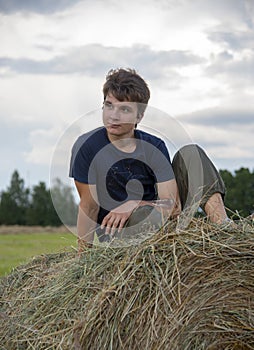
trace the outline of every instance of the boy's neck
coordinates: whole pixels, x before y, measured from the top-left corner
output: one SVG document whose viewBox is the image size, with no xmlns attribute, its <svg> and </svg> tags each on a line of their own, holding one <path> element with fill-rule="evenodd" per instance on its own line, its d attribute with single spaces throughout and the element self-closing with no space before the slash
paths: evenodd
<svg viewBox="0 0 254 350">
<path fill-rule="evenodd" d="M 116 135 L 108 135 L 109 141 L 117 148 L 122 151 L 127 153 L 131 153 L 135 151 L 136 147 L 136 139 L 133 131 L 132 135 L 128 135 L 128 137 L 123 137 L 119 138 L 117 137 L 113 137 Z"/>
</svg>

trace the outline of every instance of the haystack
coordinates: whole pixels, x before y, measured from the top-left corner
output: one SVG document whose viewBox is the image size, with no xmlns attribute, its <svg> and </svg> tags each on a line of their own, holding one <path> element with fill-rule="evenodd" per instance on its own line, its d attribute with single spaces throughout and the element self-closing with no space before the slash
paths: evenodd
<svg viewBox="0 0 254 350">
<path fill-rule="evenodd" d="M 118 349 L 191 350 L 195 349 L 218 350 L 254 349 L 254 228 L 249 229 L 245 232 L 239 228 L 230 233 L 211 226 L 202 219 L 193 219 L 189 229 L 183 232 L 176 232 L 174 223 L 139 245 L 125 248 L 113 247 L 97 247 L 86 251 L 82 257 L 78 258 L 75 251 L 36 257 L 29 263 L 19 267 L 11 274 L 1 280 L 0 289 L 1 300 L 0 319 L 0 343 L 3 350 L 43 349 L 86 350 Z"/>
</svg>

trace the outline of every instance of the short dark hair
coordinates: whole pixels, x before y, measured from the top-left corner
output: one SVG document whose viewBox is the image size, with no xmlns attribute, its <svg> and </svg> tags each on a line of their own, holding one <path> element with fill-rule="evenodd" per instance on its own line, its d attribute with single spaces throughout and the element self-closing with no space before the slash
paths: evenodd
<svg viewBox="0 0 254 350">
<path fill-rule="evenodd" d="M 118 68 L 116 69 L 111 69 L 108 73 L 106 77 L 106 81 L 103 86 L 103 90 L 104 100 L 105 101 L 107 95 L 110 93 L 117 99 L 120 101 L 124 101 L 135 102 L 142 104 L 147 105 L 150 98 L 150 91 L 147 84 L 144 80 L 134 69 L 128 68 Z M 146 106 L 140 107 L 140 112 L 144 112 Z"/>
</svg>

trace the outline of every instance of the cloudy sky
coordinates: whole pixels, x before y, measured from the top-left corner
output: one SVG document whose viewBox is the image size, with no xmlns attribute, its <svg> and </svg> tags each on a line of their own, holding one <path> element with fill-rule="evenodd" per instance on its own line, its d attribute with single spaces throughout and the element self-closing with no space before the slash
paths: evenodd
<svg viewBox="0 0 254 350">
<path fill-rule="evenodd" d="M 254 170 L 253 149 L 254 145 L 254 0 L 131 0 L 127 1 L 111 0 L 37 0 L 0 0 L 0 146 L 1 165 L 0 190 L 7 188 L 12 173 L 16 168 L 29 187 L 43 180 L 48 184 L 52 154 L 65 130 L 82 116 L 91 111 L 101 109 L 102 99 L 101 88 L 108 70 L 113 67 L 133 67 L 147 80 L 151 90 L 151 105 L 167 113 L 178 121 L 194 142 L 201 145 L 219 168 L 233 171 L 243 166 Z"/>
</svg>

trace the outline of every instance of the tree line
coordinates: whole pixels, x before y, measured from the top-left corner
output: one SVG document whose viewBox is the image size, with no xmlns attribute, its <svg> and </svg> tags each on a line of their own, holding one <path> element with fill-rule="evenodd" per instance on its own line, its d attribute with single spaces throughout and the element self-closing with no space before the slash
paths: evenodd
<svg viewBox="0 0 254 350">
<path fill-rule="evenodd" d="M 62 225 L 62 218 L 64 218 L 64 223 L 68 225 L 76 225 L 77 205 L 71 187 L 64 185 L 60 179 L 56 179 L 51 189 L 47 189 L 45 182 L 40 182 L 31 189 L 26 187 L 24 181 L 20 176 L 17 170 L 12 173 L 10 184 L 5 191 L 0 192 L 0 225 L 29 225 L 52 226 L 58 226 Z M 246 217 L 254 212 L 254 171 L 251 172 L 248 168 L 241 168 L 232 173 L 227 170 L 220 170 L 220 173 L 225 183 L 227 190 L 225 198 L 225 206 L 228 208 L 230 217 L 234 213 L 241 216 Z M 53 204 L 52 197 L 53 195 L 55 207 Z M 58 209 L 56 212 L 55 206 Z"/>
<path fill-rule="evenodd" d="M 10 184 L 5 191 L 2 191 L 0 195 L 0 225 L 28 225 L 51 226 L 59 226 L 63 224 L 59 216 L 64 219 L 64 223 L 70 225 L 75 225 L 76 221 L 77 205 L 72 190 L 72 188 L 63 184 L 60 179 L 55 179 L 54 183 L 51 189 L 47 189 L 45 182 L 40 182 L 31 189 L 26 187 L 24 181 L 20 176 L 17 170 L 12 173 Z M 54 199 L 55 206 L 53 205 L 52 196 Z"/>
<path fill-rule="evenodd" d="M 225 205 L 229 210 L 229 215 L 233 213 L 239 213 L 240 216 L 245 217 L 249 216 L 250 214 L 254 213 L 254 169 L 252 172 L 247 168 L 242 167 L 233 173 L 232 173 L 227 170 L 220 170 L 220 173 L 225 183 L 227 191 L 225 197 Z"/>
</svg>

